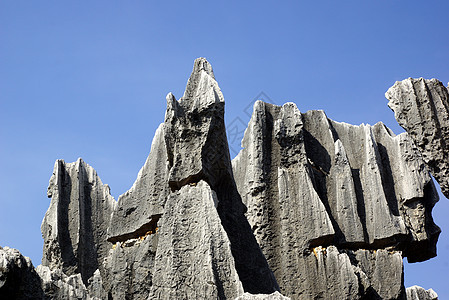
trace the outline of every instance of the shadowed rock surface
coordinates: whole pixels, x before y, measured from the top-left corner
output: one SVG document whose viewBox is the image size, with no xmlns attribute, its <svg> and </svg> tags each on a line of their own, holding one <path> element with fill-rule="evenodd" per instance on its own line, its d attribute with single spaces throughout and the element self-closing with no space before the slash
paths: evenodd
<svg viewBox="0 0 449 300">
<path fill-rule="evenodd" d="M 42 264 L 36 268 L 16 250 L 0 247 L 0 297 L 16 292 L 12 299 L 192 299 L 435 299 L 436 293 L 416 287 L 405 290 L 402 258 L 407 257 L 409 262 L 424 261 L 436 255 L 436 244 L 440 230 L 433 222 L 431 211 L 438 197 L 423 159 L 407 134 L 395 135 L 382 124 L 357 126 L 332 121 L 321 111 L 300 112 L 294 103 L 277 106 L 257 101 L 242 143 L 244 148 L 231 163 L 224 122 L 224 98 L 215 78 L 211 65 L 202 57 L 196 61 L 183 96 L 178 100 L 169 92 L 164 123 L 158 127 L 147 159 L 132 187 L 115 201 L 92 167 L 80 159 L 73 163 L 57 160 L 47 193 L 52 200 L 42 223 L 44 250 Z M 23 279 L 14 281 L 18 273 Z"/>
<path fill-rule="evenodd" d="M 45 296 L 41 286 L 41 280 L 38 274 L 35 270 L 29 258 L 22 256 L 18 250 L 7 247 L 0 247 L 0 299 L 44 299 Z"/>
<path fill-rule="evenodd" d="M 396 120 L 407 131 L 422 154 L 424 160 L 429 167 L 433 175 L 440 185 L 443 194 L 449 198 L 449 91 L 441 82 L 435 79 L 428 80 L 421 78 L 417 79 L 409 78 L 402 81 L 398 81 L 386 92 L 385 96 L 389 101 L 388 106 L 394 111 Z"/>
</svg>

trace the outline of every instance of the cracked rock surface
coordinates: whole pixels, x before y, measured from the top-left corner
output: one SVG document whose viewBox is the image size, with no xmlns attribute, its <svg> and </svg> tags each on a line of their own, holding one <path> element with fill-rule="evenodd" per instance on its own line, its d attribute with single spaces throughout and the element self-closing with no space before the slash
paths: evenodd
<svg viewBox="0 0 449 300">
<path fill-rule="evenodd" d="M 202 57 L 195 61 L 184 95 L 178 101 L 171 92 L 166 96 L 167 106 L 164 122 L 156 130 L 149 155 L 133 186 L 115 201 L 93 168 L 80 159 L 70 164 L 57 159 L 48 189 L 51 202 L 41 226 L 44 243 L 42 264 L 36 268 L 15 249 L 0 248 L 0 298 L 17 299 L 324 299 L 437 299 L 436 292 L 418 287 L 404 288 L 403 257 L 412 263 L 434 258 L 440 229 L 434 224 L 431 212 L 439 198 L 426 165 L 428 156 L 423 154 L 407 133 L 396 135 L 382 124 L 357 126 L 332 121 L 321 111 L 300 112 L 294 103 L 277 106 L 257 101 L 242 143 L 244 149 L 231 162 L 224 121 L 224 98 L 209 62 Z"/>
</svg>

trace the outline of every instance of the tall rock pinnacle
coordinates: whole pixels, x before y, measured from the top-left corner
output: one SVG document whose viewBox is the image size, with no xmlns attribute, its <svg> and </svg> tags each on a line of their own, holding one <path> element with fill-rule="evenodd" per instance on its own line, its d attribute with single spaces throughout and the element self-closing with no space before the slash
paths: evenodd
<svg viewBox="0 0 449 300">
<path fill-rule="evenodd" d="M 201 180 L 205 181 L 216 194 L 217 202 L 217 209 L 222 225 L 228 236 L 237 271 L 245 291 L 253 293 L 259 292 L 268 293 L 274 292 L 278 289 L 277 284 L 259 247 L 244 214 L 245 208 L 238 193 L 233 177 L 224 121 L 224 99 L 213 74 L 212 67 L 203 57 L 195 60 L 193 72 L 188 81 L 186 90 L 183 96 L 178 102 L 171 93 L 167 97 L 167 108 L 165 120 L 166 128 L 166 141 L 168 157 L 170 167 L 169 176 L 169 185 L 173 191 L 178 190 L 188 184 L 195 184 Z"/>
</svg>

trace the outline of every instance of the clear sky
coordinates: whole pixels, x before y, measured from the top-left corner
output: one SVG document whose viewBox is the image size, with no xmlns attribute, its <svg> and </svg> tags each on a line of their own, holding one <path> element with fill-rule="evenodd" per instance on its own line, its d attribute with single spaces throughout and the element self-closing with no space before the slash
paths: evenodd
<svg viewBox="0 0 449 300">
<path fill-rule="evenodd" d="M 130 188 L 149 152 L 152 138 L 159 123 L 163 122 L 166 104 L 165 97 L 170 90 L 177 98 L 181 97 L 195 58 L 202 56 L 210 60 L 226 101 L 226 123 L 236 132 L 242 131 L 249 120 L 248 107 L 257 96 L 279 105 L 293 100 L 301 111 L 324 109 L 329 118 L 354 124 L 383 122 L 397 133 L 403 131 L 397 124 L 384 96 L 385 91 L 396 81 L 409 77 L 438 78 L 446 84 L 449 80 L 449 1 L 245 1 L 105 1 L 0 1 L 0 245 L 17 248 L 25 255 L 31 257 L 35 266 L 40 263 L 43 242 L 40 231 L 41 222 L 50 202 L 45 195 L 55 160 L 61 158 L 70 163 L 81 157 L 96 169 L 103 182 L 110 185 L 115 198 Z M 442 197 L 434 210 L 435 221 L 443 229 L 438 246 L 438 257 L 423 263 L 405 265 L 405 286 L 417 284 L 437 291 L 442 299 L 449 299 L 447 279 L 449 272 L 449 200 Z M 239 150 L 239 138 L 229 132 L 232 156 Z"/>
</svg>

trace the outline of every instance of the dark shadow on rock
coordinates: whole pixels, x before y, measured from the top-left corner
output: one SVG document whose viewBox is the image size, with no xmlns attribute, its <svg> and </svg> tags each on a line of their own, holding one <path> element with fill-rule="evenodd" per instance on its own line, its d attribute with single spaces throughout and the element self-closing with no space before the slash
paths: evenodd
<svg viewBox="0 0 449 300">
<path fill-rule="evenodd" d="M 381 171 L 381 176 L 382 184 L 385 196 L 387 200 L 387 203 L 393 215 L 400 216 L 398 205 L 398 200 L 396 197 L 396 193 L 394 183 L 393 174 L 390 163 L 388 152 L 385 146 L 380 143 L 377 143 L 378 148 L 381 160 L 381 166 L 379 166 Z"/>
<path fill-rule="evenodd" d="M 78 267 L 82 277 L 83 282 L 87 287 L 88 281 L 98 267 L 97 255 L 97 251 L 94 238 L 94 228 L 92 228 L 92 200 L 91 196 L 92 188 L 92 184 L 88 182 L 85 167 L 80 168 L 80 182 L 83 186 L 79 191 L 80 195 L 79 200 L 80 222 L 79 235 L 80 233 L 79 245 L 78 249 L 79 249 L 77 257 L 78 259 Z"/>
<path fill-rule="evenodd" d="M 41 279 L 37 273 L 34 269 L 32 265 L 29 269 L 24 257 L 21 255 L 20 261 L 21 265 L 14 264 L 7 274 L 1 274 L 7 278 L 0 278 L 1 281 L 5 281 L 0 288 L 0 299 L 21 299 L 46 299 L 41 284 Z"/>
<path fill-rule="evenodd" d="M 335 232 L 333 237 L 333 241 L 336 245 L 345 240 L 341 229 L 332 213 L 331 205 L 330 205 L 328 197 L 328 181 L 327 177 L 329 174 L 332 166 L 331 157 L 327 150 L 314 136 L 304 129 L 303 131 L 304 141 L 307 157 L 311 163 L 308 163 L 309 169 L 314 187 L 314 188 L 323 204 L 330 219 Z M 328 246 L 330 243 L 323 241 L 318 241 L 318 243 L 311 243 L 310 247 L 321 246 Z"/>
<path fill-rule="evenodd" d="M 368 233 L 366 225 L 365 198 L 364 200 L 363 189 L 360 177 L 360 170 L 351 168 L 352 175 L 355 189 L 356 193 L 357 203 L 357 211 L 360 218 L 363 229 L 364 239 L 366 241 L 368 241 Z"/>
<path fill-rule="evenodd" d="M 215 190 L 219 201 L 217 209 L 223 226 L 231 243 L 231 249 L 235 262 L 236 269 L 245 291 L 254 294 L 269 294 L 279 290 L 276 280 L 257 242 L 249 224 L 242 210 L 243 203 L 235 185 L 232 181 L 218 183 Z"/>
<path fill-rule="evenodd" d="M 70 275 L 77 273 L 77 263 L 70 235 L 71 230 L 69 213 L 71 204 L 70 204 L 72 188 L 71 178 L 66 170 L 63 161 L 58 161 L 59 178 L 58 179 L 61 184 L 58 184 L 59 194 L 58 210 L 57 213 L 58 221 L 57 225 L 58 235 L 58 243 L 60 247 L 62 262 L 63 260 L 63 272 Z M 77 215 L 72 212 L 73 215 Z"/>
</svg>

